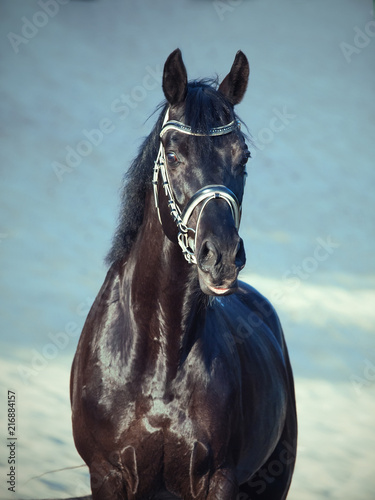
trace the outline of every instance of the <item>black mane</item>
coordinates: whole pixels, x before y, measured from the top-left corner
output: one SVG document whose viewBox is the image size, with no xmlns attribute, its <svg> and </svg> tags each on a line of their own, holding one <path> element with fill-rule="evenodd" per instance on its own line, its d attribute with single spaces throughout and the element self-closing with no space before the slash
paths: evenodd
<svg viewBox="0 0 375 500">
<path fill-rule="evenodd" d="M 153 129 L 150 134 L 144 141 L 139 150 L 138 156 L 134 159 L 124 177 L 120 212 L 117 229 L 113 237 L 112 246 L 104 261 L 109 265 L 117 261 L 128 254 L 135 239 L 143 220 L 144 207 L 147 190 L 151 186 L 153 171 L 153 166 L 157 156 L 159 145 L 159 136 L 167 107 L 165 104 L 161 113 Z"/>
<path fill-rule="evenodd" d="M 168 104 L 164 102 L 157 109 L 163 109 L 151 133 L 144 141 L 140 148 L 138 156 L 134 159 L 125 176 L 118 226 L 112 241 L 112 246 L 105 260 L 108 266 L 126 256 L 129 252 L 143 221 L 145 200 L 147 191 L 151 188 L 154 162 L 157 156 L 159 147 L 159 136 Z M 217 90 L 218 80 L 204 79 L 202 80 L 189 82 L 184 107 L 183 121 L 191 127 L 193 132 L 201 132 L 207 134 L 212 128 L 226 124 L 236 118 L 231 103 Z M 207 150 L 207 141 L 202 140 L 202 152 Z"/>
</svg>

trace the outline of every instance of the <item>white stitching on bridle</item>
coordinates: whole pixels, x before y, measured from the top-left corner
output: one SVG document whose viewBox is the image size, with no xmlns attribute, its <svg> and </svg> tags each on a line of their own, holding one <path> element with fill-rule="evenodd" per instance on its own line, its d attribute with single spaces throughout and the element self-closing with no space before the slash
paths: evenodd
<svg viewBox="0 0 375 500">
<path fill-rule="evenodd" d="M 158 180 L 159 172 L 161 173 L 163 185 L 168 201 L 170 212 L 179 229 L 178 238 L 178 242 L 187 261 L 192 264 L 198 264 L 194 254 L 195 246 L 195 238 L 203 210 L 209 201 L 213 199 L 224 199 L 230 207 L 236 228 L 238 231 L 241 217 L 241 207 L 236 196 L 230 189 L 223 185 L 209 185 L 197 191 L 188 202 L 184 210 L 182 212 L 175 201 L 166 166 L 165 150 L 161 138 L 168 130 L 176 130 L 182 133 L 195 136 L 218 136 L 227 134 L 235 130 L 240 127 L 240 123 L 236 119 L 227 125 L 211 129 L 208 134 L 197 132 L 192 132 L 191 127 L 177 121 L 169 121 L 169 110 L 168 108 L 163 122 L 160 134 L 160 143 L 158 155 L 154 164 L 153 181 L 155 204 L 157 210 L 160 223 L 162 224 L 158 198 Z M 200 210 L 195 230 L 187 226 L 195 207 L 204 202 Z M 195 234 L 194 238 L 189 237 L 189 232 Z"/>
</svg>

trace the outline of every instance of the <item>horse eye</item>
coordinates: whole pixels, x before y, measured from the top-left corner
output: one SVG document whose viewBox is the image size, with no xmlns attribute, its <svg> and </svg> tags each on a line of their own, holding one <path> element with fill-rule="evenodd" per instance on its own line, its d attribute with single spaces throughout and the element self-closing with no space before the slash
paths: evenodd
<svg viewBox="0 0 375 500">
<path fill-rule="evenodd" d="M 179 162 L 177 155 L 173 152 L 168 152 L 166 155 L 168 164 L 172 166 L 176 166 Z"/>
</svg>

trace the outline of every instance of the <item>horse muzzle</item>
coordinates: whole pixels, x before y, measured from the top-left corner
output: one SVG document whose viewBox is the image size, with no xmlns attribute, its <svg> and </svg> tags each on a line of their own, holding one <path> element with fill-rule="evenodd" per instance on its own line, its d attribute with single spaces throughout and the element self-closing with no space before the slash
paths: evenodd
<svg viewBox="0 0 375 500">
<path fill-rule="evenodd" d="M 239 236 L 236 227 L 233 223 L 232 215 L 227 209 L 225 212 L 225 203 L 220 206 L 217 202 L 208 204 L 204 213 L 202 213 L 201 220 L 196 235 L 196 240 L 195 257 L 197 265 L 200 286 L 203 292 L 209 295 L 227 295 L 237 290 L 237 280 L 239 272 L 244 268 L 246 261 L 245 251 L 243 241 Z"/>
</svg>

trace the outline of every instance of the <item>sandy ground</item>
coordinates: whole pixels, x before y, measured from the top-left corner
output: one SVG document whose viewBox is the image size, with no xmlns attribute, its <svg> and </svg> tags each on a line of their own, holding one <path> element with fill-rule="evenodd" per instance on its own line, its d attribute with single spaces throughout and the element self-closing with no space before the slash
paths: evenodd
<svg viewBox="0 0 375 500">
<path fill-rule="evenodd" d="M 0 258 L 2 263 L 0 286 L 1 437 L 0 462 L 1 471 L 0 498 L 62 498 L 89 492 L 86 468 L 58 470 L 82 464 L 71 437 L 68 389 L 70 365 L 83 321 L 105 275 L 104 258 L 116 223 L 121 176 L 156 118 L 147 119 L 161 99 L 161 69 L 168 54 L 177 47 L 181 47 L 190 78 L 219 75 L 225 77 L 239 48 L 247 54 L 251 65 L 251 81 L 247 95 L 237 110 L 248 126 L 255 144 L 251 161 L 241 231 L 247 251 L 247 265 L 242 277 L 266 295 L 275 305 L 283 323 L 295 372 L 300 432 L 297 466 L 289 498 L 293 500 L 344 499 L 373 500 L 375 451 L 374 226 L 374 73 L 375 25 L 371 1 L 243 0 L 162 0 L 138 2 L 93 0 L 27 1 L 2 0 L 0 8 L 1 132 Z M 17 477 L 16 495 L 7 490 L 8 457 L 6 415 L 8 390 L 17 393 Z"/>
</svg>

